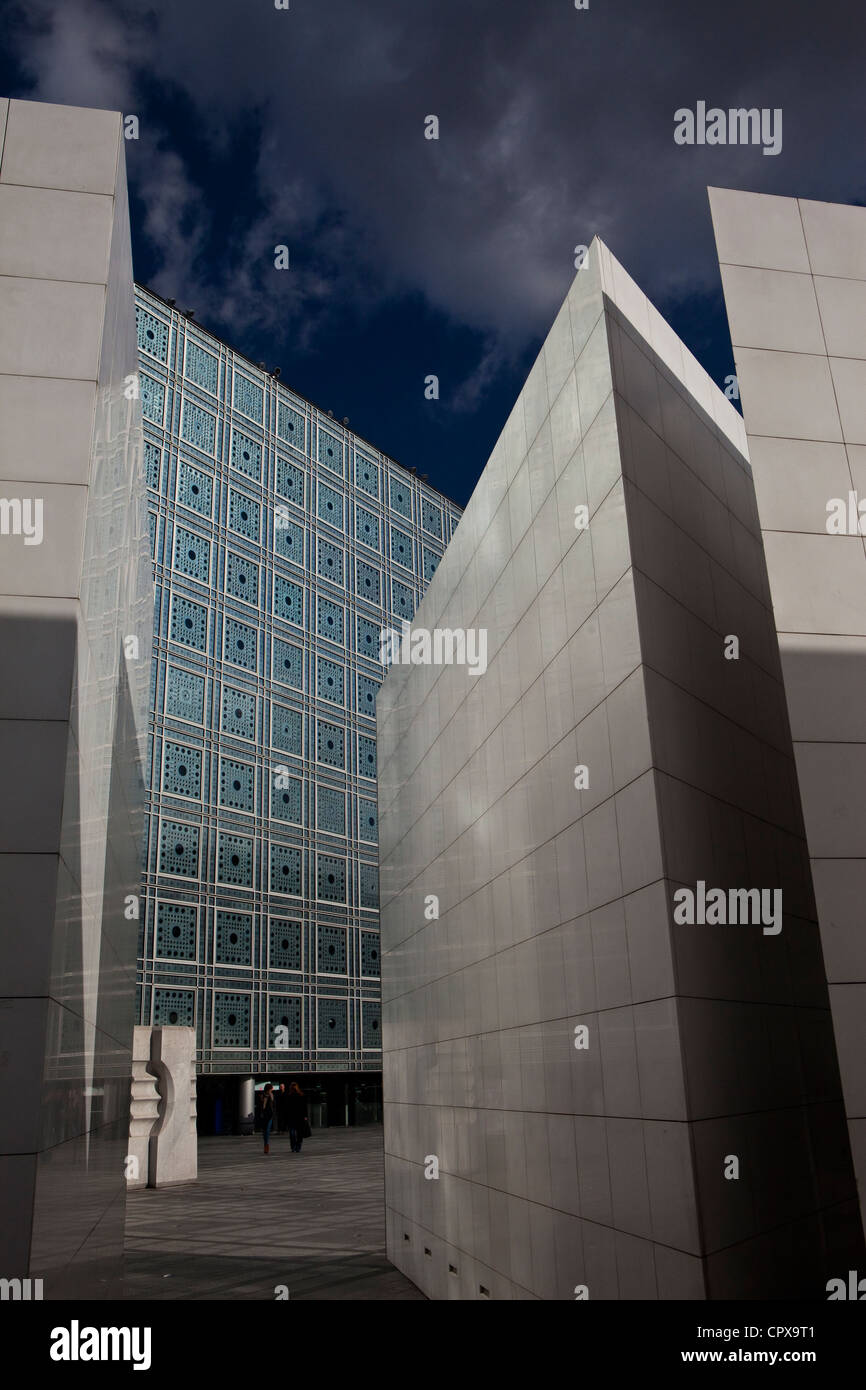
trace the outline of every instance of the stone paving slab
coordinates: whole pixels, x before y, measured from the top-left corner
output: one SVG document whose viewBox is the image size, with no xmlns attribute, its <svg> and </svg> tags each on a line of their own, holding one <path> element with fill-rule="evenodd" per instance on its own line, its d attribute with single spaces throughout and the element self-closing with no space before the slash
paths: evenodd
<svg viewBox="0 0 866 1390">
<path fill-rule="evenodd" d="M 127 1193 L 125 1298 L 137 1300 L 274 1300 L 277 1285 L 286 1285 L 290 1300 L 424 1300 L 424 1295 L 386 1260 L 383 1188 L 383 1131 L 381 1125 L 315 1131 L 298 1156 L 291 1153 L 288 1136 L 273 1136 L 270 1155 L 264 1157 L 260 1136 L 200 1138 L 198 1183 L 156 1190 L 139 1189 Z"/>
</svg>

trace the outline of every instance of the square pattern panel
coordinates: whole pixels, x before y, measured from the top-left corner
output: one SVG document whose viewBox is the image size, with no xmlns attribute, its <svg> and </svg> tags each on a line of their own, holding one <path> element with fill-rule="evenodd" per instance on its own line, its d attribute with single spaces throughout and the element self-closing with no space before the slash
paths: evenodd
<svg viewBox="0 0 866 1390">
<path fill-rule="evenodd" d="M 137 336 L 139 349 L 163 363 L 167 362 L 169 337 L 169 329 L 168 325 L 137 305 L 136 310 Z"/>
<path fill-rule="evenodd" d="M 253 605 L 258 605 L 259 589 L 259 567 L 246 558 L 229 552 L 226 561 L 226 592 L 235 598 Z"/>
<path fill-rule="evenodd" d="M 362 1044 L 365 1049 L 376 1050 L 381 1050 L 381 1005 L 377 1002 L 365 1000 L 362 1004 Z"/>
<path fill-rule="evenodd" d="M 443 535 L 442 510 L 428 499 L 422 499 L 422 528 L 430 534 L 441 539 Z"/>
<path fill-rule="evenodd" d="M 320 657 L 318 661 L 317 694 L 321 698 L 340 705 L 344 705 L 344 687 L 345 675 L 343 667 Z"/>
<path fill-rule="evenodd" d="M 159 869 L 161 873 L 188 878 L 198 878 L 199 859 L 200 827 L 170 820 L 161 822 L 159 848 Z"/>
<path fill-rule="evenodd" d="M 392 592 L 392 608 L 396 616 L 401 620 L 411 621 L 415 610 L 414 594 L 411 589 L 396 580 L 392 580 L 391 586 Z"/>
<path fill-rule="evenodd" d="M 302 889 L 302 858 L 300 849 L 276 843 L 271 845 L 270 856 L 270 887 L 272 892 L 300 896 Z"/>
<path fill-rule="evenodd" d="M 281 558 L 303 567 L 304 561 L 304 532 L 302 527 L 290 520 L 287 509 L 275 518 L 274 542 L 275 552 Z"/>
<path fill-rule="evenodd" d="M 208 540 L 197 534 L 182 528 L 175 529 L 173 568 L 179 573 L 205 584 L 209 582 L 211 546 Z"/>
<path fill-rule="evenodd" d="M 216 867 L 217 881 L 221 883 L 241 887 L 253 887 L 254 844 L 252 839 L 221 831 L 217 837 L 217 863 Z"/>
<path fill-rule="evenodd" d="M 300 468 L 289 460 L 278 457 L 276 468 L 276 489 L 277 493 L 293 502 L 300 508 L 304 505 L 305 492 L 304 485 L 304 474 Z"/>
<path fill-rule="evenodd" d="M 347 971 L 347 934 L 344 928 L 320 924 L 317 931 L 317 968 L 320 973 L 337 974 L 345 975 Z"/>
<path fill-rule="evenodd" d="M 260 480 L 261 473 L 262 448 L 260 443 L 238 430 L 233 430 L 232 435 L 230 457 L 231 466 L 251 479 Z"/>
<path fill-rule="evenodd" d="M 344 627 L 344 611 L 342 607 L 320 596 L 317 602 L 317 630 L 319 635 L 327 638 L 333 642 L 342 644 Z"/>
<path fill-rule="evenodd" d="M 250 1038 L 251 998 L 249 994 L 220 991 L 215 991 L 213 997 L 213 1042 L 215 1047 L 248 1047 Z"/>
<path fill-rule="evenodd" d="M 360 936 L 361 958 L 361 972 L 363 976 L 379 978 L 381 970 L 380 949 L 380 938 L 378 932 L 361 931 Z"/>
<path fill-rule="evenodd" d="M 302 587 L 277 575 L 274 581 L 274 615 L 299 627 L 303 626 L 304 603 L 303 602 L 304 592 Z"/>
<path fill-rule="evenodd" d="M 301 923 L 278 918 L 271 918 L 269 925 L 269 968 L 300 971 L 302 967 L 302 930 Z"/>
<path fill-rule="evenodd" d="M 170 634 L 172 639 L 184 645 L 205 652 L 207 645 L 207 609 L 178 595 L 172 595 L 171 608 Z"/>
<path fill-rule="evenodd" d="M 348 1008 L 346 999 L 334 998 L 320 998 L 317 1003 L 318 1045 L 320 1049 L 346 1049 L 348 1045 Z"/>
<path fill-rule="evenodd" d="M 412 516 L 411 497 L 411 490 L 407 481 L 392 476 L 389 480 L 389 489 L 390 503 L 393 510 L 408 518 Z"/>
<path fill-rule="evenodd" d="M 197 910 L 194 906 L 159 901 L 156 910 L 156 925 L 155 956 L 161 959 L 194 960 L 196 955 L 196 936 Z"/>
<path fill-rule="evenodd" d="M 225 686 L 222 694 L 220 727 L 223 732 L 250 740 L 255 739 L 256 729 L 256 699 L 254 695 Z"/>
<path fill-rule="evenodd" d="M 379 498 L 379 471 L 376 464 L 358 450 L 356 456 L 355 474 L 357 487 L 374 498 Z"/>
<path fill-rule="evenodd" d="M 288 775 L 277 768 L 271 782 L 271 816 L 275 819 L 298 824 L 302 821 L 302 783 L 300 779 Z"/>
<path fill-rule="evenodd" d="M 254 811 L 255 795 L 255 766 L 231 759 L 221 758 L 219 765 L 219 804 L 230 809 L 250 812 Z"/>
<path fill-rule="evenodd" d="M 215 395 L 218 389 L 219 373 L 219 366 L 217 357 L 204 349 L 197 344 L 188 340 L 186 345 L 185 362 L 185 374 L 190 381 L 211 394 Z"/>
<path fill-rule="evenodd" d="M 257 666 L 257 633 L 255 629 L 234 619 L 226 617 L 225 621 L 224 640 L 224 659 L 233 664 L 246 670 L 255 671 Z"/>
<path fill-rule="evenodd" d="M 283 995 L 272 996 L 268 1000 L 268 1049 L 275 1052 L 300 1049 L 302 1045 L 302 998 Z"/>
<path fill-rule="evenodd" d="M 410 570 L 414 568 L 414 552 L 412 540 L 404 531 L 392 526 L 390 535 L 391 543 L 390 553 L 392 561 L 401 565 Z"/>
<path fill-rule="evenodd" d="M 318 506 L 317 513 L 320 519 L 341 530 L 343 522 L 343 504 L 341 495 L 332 488 L 321 482 L 318 487 Z"/>
<path fill-rule="evenodd" d="M 346 901 L 346 865 L 345 860 L 330 856 L 320 855 L 317 861 L 317 897 L 322 900 L 340 902 Z"/>
<path fill-rule="evenodd" d="M 298 756 L 303 756 L 303 717 L 300 711 L 290 709 L 274 704 L 271 715 L 271 741 L 273 746 L 285 752 Z"/>
<path fill-rule="evenodd" d="M 376 700 L 380 683 L 359 674 L 357 680 L 358 706 L 358 713 L 371 719 L 375 719 L 376 707 Z"/>
<path fill-rule="evenodd" d="M 165 408 L 165 385 L 160 381 L 143 372 L 139 372 L 139 378 L 140 396 L 142 415 L 145 420 L 161 424 L 163 420 Z"/>
<path fill-rule="evenodd" d="M 241 913 L 218 909 L 215 915 L 215 963 L 247 966 L 251 964 L 252 950 L 252 915 L 247 913 Z"/>
<path fill-rule="evenodd" d="M 177 499 L 180 504 L 206 517 L 210 517 L 212 513 L 213 483 L 210 476 L 189 463 L 181 461 L 178 467 Z"/>
<path fill-rule="evenodd" d="M 379 664 L 381 625 L 359 615 L 356 624 L 356 648 L 359 654 Z"/>
<path fill-rule="evenodd" d="M 297 411 L 281 402 L 278 409 L 277 432 L 279 437 L 290 443 L 301 452 L 305 450 L 306 438 L 305 418 Z"/>
<path fill-rule="evenodd" d="M 318 575 L 337 585 L 342 585 L 344 574 L 343 552 L 341 548 L 320 538 L 317 545 L 317 571 Z"/>
<path fill-rule="evenodd" d="M 262 388 L 241 373 L 235 373 L 234 382 L 234 407 L 260 423 L 262 418 L 264 396 Z"/>
<path fill-rule="evenodd" d="M 216 417 L 189 400 L 183 402 L 181 421 L 181 437 L 190 444 L 207 454 L 213 455 L 215 446 L 216 432 Z"/>
<path fill-rule="evenodd" d="M 378 605 L 381 600 L 381 571 L 364 561 L 356 559 L 356 591 L 358 595 L 371 603 Z"/>
<path fill-rule="evenodd" d="M 201 797 L 201 787 L 202 749 L 166 741 L 163 748 L 162 788 L 164 793 L 194 798 Z"/>
<path fill-rule="evenodd" d="M 290 709 L 274 704 L 272 708 L 271 721 L 271 742 L 274 747 L 296 756 L 303 756 L 303 717 L 300 711 Z"/>
<path fill-rule="evenodd" d="M 379 874 L 378 865 L 361 862 L 359 866 L 359 897 L 360 905 L 365 908 L 378 909 L 379 903 Z"/>
<path fill-rule="evenodd" d="M 345 793 L 326 787 L 318 786 L 316 794 L 316 823 L 318 828 L 327 832 L 340 835 L 345 835 Z"/>
<path fill-rule="evenodd" d="M 359 775 L 375 779 L 377 775 L 377 749 L 375 739 L 366 736 L 360 735 L 358 739 L 358 769 Z"/>
<path fill-rule="evenodd" d="M 370 842 L 378 842 L 378 821 L 377 802 L 361 797 L 358 802 L 359 838 Z"/>
<path fill-rule="evenodd" d="M 423 559 L 422 566 L 423 576 L 425 580 L 429 582 L 432 578 L 438 566 L 441 556 L 435 552 L 423 547 L 422 553 Z"/>
<path fill-rule="evenodd" d="M 372 513 L 362 507 L 355 507 L 355 534 L 358 541 L 378 551 L 380 547 L 380 527 L 378 518 Z"/>
<path fill-rule="evenodd" d="M 148 488 L 159 492 L 160 484 L 161 464 L 162 452 L 159 446 L 149 441 L 144 441 L 145 475 Z"/>
<path fill-rule="evenodd" d="M 202 725 L 204 715 L 204 699 L 205 685 L 204 678 L 181 668 L 169 666 L 166 673 L 165 710 L 167 715 Z M 154 671 L 158 668 L 154 662 Z"/>
<path fill-rule="evenodd" d="M 273 647 L 273 679 L 283 684 L 301 689 L 303 677 L 303 649 L 293 644 L 274 638 Z"/>
<path fill-rule="evenodd" d="M 260 518 L 261 510 L 259 502 L 232 488 L 229 495 L 228 525 L 231 530 L 253 542 L 258 542 L 260 538 Z"/>
<path fill-rule="evenodd" d="M 195 1022 L 195 994 L 193 990 L 155 988 L 153 994 L 153 1026 L 170 1026 L 193 1027 Z"/>
<path fill-rule="evenodd" d="M 341 474 L 344 470 L 343 457 L 343 446 L 342 441 L 326 430 L 320 427 L 318 431 L 318 447 L 317 454 L 319 463 Z"/>
<path fill-rule="evenodd" d="M 317 757 L 319 761 L 332 766 L 341 768 L 345 767 L 345 729 L 319 720 L 317 728 Z"/>
</svg>

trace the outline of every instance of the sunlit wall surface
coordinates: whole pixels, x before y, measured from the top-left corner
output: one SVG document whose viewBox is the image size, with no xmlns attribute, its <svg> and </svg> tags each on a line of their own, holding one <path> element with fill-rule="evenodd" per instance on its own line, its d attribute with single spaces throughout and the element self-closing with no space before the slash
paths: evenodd
<svg viewBox="0 0 866 1390">
<path fill-rule="evenodd" d="M 268 1070 L 377 1072 L 381 1069 L 375 703 L 381 677 L 380 630 L 412 616 L 460 514 L 441 495 L 151 294 L 138 289 L 138 337 L 156 591 L 150 768 L 152 790 L 145 855 L 139 1014 L 142 1023 L 195 1026 L 201 1072 L 246 1073 Z"/>
<path fill-rule="evenodd" d="M 603 245 L 596 240 L 552 328 L 417 615 L 414 628 L 487 632 L 487 666 L 402 664 L 389 672 L 379 698 L 386 1195 L 389 1257 L 430 1296 L 439 1299 L 693 1299 L 826 1297 L 825 1282 L 863 1260 L 854 1183 L 761 539 L 742 420 Z M 716 889 L 780 892 L 778 921 L 676 916 L 677 893 Z"/>
</svg>

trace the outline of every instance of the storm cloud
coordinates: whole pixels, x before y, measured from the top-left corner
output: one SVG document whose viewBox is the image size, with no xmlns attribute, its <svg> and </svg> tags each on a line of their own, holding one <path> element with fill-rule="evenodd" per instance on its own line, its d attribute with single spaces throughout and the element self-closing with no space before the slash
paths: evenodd
<svg viewBox="0 0 866 1390">
<path fill-rule="evenodd" d="M 450 395 L 454 408 L 471 411 L 529 341 L 545 333 L 574 275 L 574 248 L 598 232 L 660 307 L 715 290 L 718 282 L 706 196 L 708 183 L 855 202 L 866 190 L 860 157 L 864 97 L 861 67 L 863 20 L 847 0 L 815 5 L 769 0 L 695 8 L 693 0 L 591 0 L 588 10 L 576 10 L 571 0 L 293 0 L 286 11 L 265 0 L 153 0 L 146 8 L 123 0 L 32 0 L 8 25 L 7 42 L 22 79 L 17 94 L 43 100 L 115 107 L 139 115 L 142 137 L 126 149 L 131 187 L 145 209 L 140 229 L 153 262 L 152 286 L 228 326 L 236 343 L 251 328 L 284 332 L 311 348 L 347 302 L 360 315 L 398 296 L 478 336 L 477 363 Z M 754 146 L 686 147 L 674 142 L 674 112 L 702 100 L 711 106 L 783 109 L 785 149 L 770 161 Z M 243 131 L 240 184 L 213 189 Z M 295 275 L 274 277 L 273 246 L 288 244 Z M 424 139 L 424 118 L 438 116 L 440 139 Z"/>
</svg>

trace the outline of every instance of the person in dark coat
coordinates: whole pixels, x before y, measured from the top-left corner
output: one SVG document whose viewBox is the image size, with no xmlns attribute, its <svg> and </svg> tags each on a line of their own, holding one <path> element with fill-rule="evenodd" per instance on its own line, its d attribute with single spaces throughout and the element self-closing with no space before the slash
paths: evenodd
<svg viewBox="0 0 866 1390">
<path fill-rule="evenodd" d="M 286 1104 L 290 1141 L 293 1152 L 300 1154 L 307 1127 L 308 1116 L 307 1102 L 297 1083 L 293 1082 L 289 1089 Z"/>
<path fill-rule="evenodd" d="M 276 1112 L 278 1133 L 283 1134 L 288 1128 L 288 1116 L 287 1103 L 288 1097 L 284 1083 L 280 1083 L 279 1090 L 276 1094 Z"/>
<path fill-rule="evenodd" d="M 270 1150 L 269 1141 L 275 1114 L 275 1103 L 272 1083 L 268 1083 L 264 1088 L 262 1100 L 262 1111 L 261 1115 L 264 1146 L 263 1153 L 268 1155 Z"/>
</svg>

